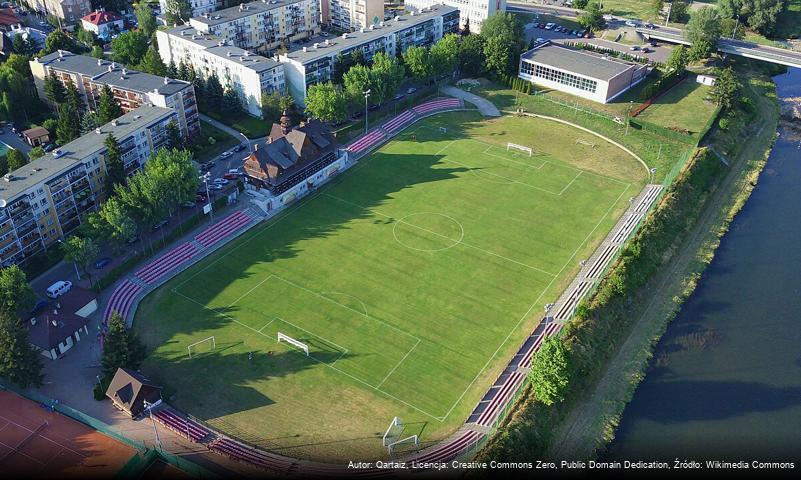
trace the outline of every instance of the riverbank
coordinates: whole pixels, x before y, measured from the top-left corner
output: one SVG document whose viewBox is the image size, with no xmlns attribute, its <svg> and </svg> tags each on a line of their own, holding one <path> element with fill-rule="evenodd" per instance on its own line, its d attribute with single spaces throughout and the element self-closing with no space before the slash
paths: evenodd
<svg viewBox="0 0 801 480">
<path fill-rule="evenodd" d="M 638 295 L 631 312 L 636 318 L 629 335 L 600 377 L 593 392 L 582 401 L 573 406 L 555 435 L 546 456 L 552 458 L 593 458 L 597 452 L 612 440 L 621 415 L 642 379 L 653 354 L 654 347 L 678 312 L 685 299 L 693 292 L 701 275 L 712 260 L 722 237 L 728 231 L 729 225 L 748 199 L 766 162 L 776 136 L 779 114 L 774 84 L 755 72 L 748 72 L 744 93 L 754 101 L 757 109 L 756 121 L 748 127 L 749 132 L 741 137 L 742 149 L 730 161 L 730 172 L 718 180 L 717 188 L 708 200 L 702 214 L 673 257 Z M 713 133 L 710 143 L 715 144 L 715 136 L 727 134 L 719 131 Z"/>
<path fill-rule="evenodd" d="M 693 224 L 667 231 L 663 234 L 670 245 L 659 252 L 661 259 L 658 271 L 652 275 L 645 267 L 647 283 L 626 296 L 613 310 L 596 318 L 592 314 L 584 321 L 584 334 L 566 341 L 573 342 L 580 355 L 591 355 L 596 363 L 584 362 L 584 370 L 574 373 L 572 392 L 562 404 L 548 407 L 539 404 L 530 392 L 523 395 L 515 413 L 479 456 L 508 459 L 526 458 L 590 459 L 613 438 L 620 415 L 643 376 L 656 343 L 688 294 L 692 292 L 700 275 L 711 260 L 721 237 L 750 194 L 775 137 L 778 115 L 774 85 L 770 79 L 751 69 L 743 69 L 745 84 L 743 94 L 749 98 L 749 121 L 730 122 L 738 127 L 712 132 L 708 143 L 714 147 L 729 143 L 732 138 L 738 138 L 737 147 L 723 153 L 729 157 L 720 161 L 729 165 L 700 186 L 709 193 L 695 193 L 699 209 L 687 218 Z M 670 215 L 670 209 L 652 215 Z M 616 273 L 618 282 L 628 274 Z M 598 314 L 598 304 L 589 308 Z M 609 328 L 614 329 L 614 336 L 607 335 Z"/>
</svg>

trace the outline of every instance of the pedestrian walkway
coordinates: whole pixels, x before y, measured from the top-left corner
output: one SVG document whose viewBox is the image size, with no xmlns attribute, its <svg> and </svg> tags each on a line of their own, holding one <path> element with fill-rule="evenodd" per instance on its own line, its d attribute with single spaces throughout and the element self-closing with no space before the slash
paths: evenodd
<svg viewBox="0 0 801 480">
<path fill-rule="evenodd" d="M 244 134 L 233 128 L 206 115 L 201 113 L 199 115 L 200 119 L 225 132 L 231 135 L 237 139 L 240 143 L 244 144 L 249 147 L 251 142 L 255 140 L 249 140 L 245 142 Z"/>
<path fill-rule="evenodd" d="M 449 85 L 441 87 L 441 91 L 454 97 L 459 98 L 466 102 L 470 103 L 476 106 L 481 114 L 488 117 L 500 117 L 502 112 L 490 101 L 477 95 L 466 91 L 454 86 Z"/>
</svg>

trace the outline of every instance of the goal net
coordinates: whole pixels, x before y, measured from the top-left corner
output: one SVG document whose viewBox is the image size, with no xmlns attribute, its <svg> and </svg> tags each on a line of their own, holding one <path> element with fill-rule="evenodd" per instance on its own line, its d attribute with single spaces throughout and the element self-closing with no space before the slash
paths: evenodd
<svg viewBox="0 0 801 480">
<path fill-rule="evenodd" d="M 507 152 L 512 151 L 518 151 L 527 154 L 530 158 L 533 154 L 533 151 L 531 147 L 529 147 L 513 143 L 507 143 Z"/>
<path fill-rule="evenodd" d="M 308 345 L 278 331 L 277 338 L 279 343 L 283 341 L 301 350 L 308 356 L 309 354 L 309 349 Z"/>
<path fill-rule="evenodd" d="M 396 416 L 391 422 L 382 438 L 382 445 L 389 448 L 389 444 L 390 445 L 398 441 L 404 429 L 404 426 L 400 418 Z"/>
<path fill-rule="evenodd" d="M 448 131 L 446 127 L 440 126 L 439 125 L 438 129 L 440 133 L 447 134 Z"/>
<path fill-rule="evenodd" d="M 399 448 L 404 445 L 410 444 L 414 444 L 415 447 L 419 447 L 419 439 L 418 435 L 412 435 L 392 442 L 387 445 L 388 453 L 391 455 Z"/>
<path fill-rule="evenodd" d="M 210 336 L 210 337 L 200 340 L 191 344 L 187 346 L 189 357 L 191 360 L 193 353 L 196 355 L 202 353 L 216 350 L 216 342 L 214 336 Z"/>
</svg>

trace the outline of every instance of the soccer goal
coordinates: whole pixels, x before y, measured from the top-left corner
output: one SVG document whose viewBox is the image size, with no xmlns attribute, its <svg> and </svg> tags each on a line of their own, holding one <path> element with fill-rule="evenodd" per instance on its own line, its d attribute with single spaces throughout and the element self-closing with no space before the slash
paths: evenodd
<svg viewBox="0 0 801 480">
<path fill-rule="evenodd" d="M 309 356 L 309 349 L 308 345 L 278 331 L 277 338 L 279 343 L 284 341 L 292 345 L 305 352 L 306 356 Z"/>
<path fill-rule="evenodd" d="M 439 126 L 438 129 L 440 133 L 447 134 L 448 132 L 447 128 L 442 126 Z"/>
<path fill-rule="evenodd" d="M 387 447 L 389 455 L 392 455 L 394 452 L 400 445 L 414 443 L 415 447 L 419 447 L 419 439 L 418 435 L 412 435 L 407 437 L 397 440 L 388 444 Z"/>
<path fill-rule="evenodd" d="M 212 351 L 216 350 L 216 342 L 214 336 L 210 336 L 210 337 L 200 340 L 191 344 L 187 346 L 189 357 L 191 359 L 194 350 L 195 355 L 198 355 L 198 353 L 202 353 L 207 350 L 208 346 L 206 345 L 210 345 Z"/>
<path fill-rule="evenodd" d="M 394 417 L 382 438 L 382 445 L 389 448 L 389 445 L 397 442 L 404 429 L 404 426 L 400 418 L 396 416 Z"/>
<path fill-rule="evenodd" d="M 519 151 L 525 153 L 530 157 L 533 155 L 533 149 L 530 147 L 525 146 L 513 143 L 507 143 L 507 152 L 514 150 Z"/>
</svg>

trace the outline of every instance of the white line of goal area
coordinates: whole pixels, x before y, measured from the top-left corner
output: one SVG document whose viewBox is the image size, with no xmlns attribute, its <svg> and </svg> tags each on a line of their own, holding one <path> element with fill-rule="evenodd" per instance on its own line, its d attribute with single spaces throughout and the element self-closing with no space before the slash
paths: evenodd
<svg viewBox="0 0 801 480">
<path fill-rule="evenodd" d="M 398 223 L 400 223 L 448 240 L 453 240 L 452 238 L 419 226 L 401 219 L 397 219 L 378 210 L 360 205 L 333 195 L 326 193 L 324 195 L 330 198 L 370 212 L 375 214 L 392 220 Z M 464 242 L 460 240 L 456 245 L 463 245 L 466 247 L 477 250 L 481 252 L 538 272 L 553 277 L 557 275 L 547 271 L 504 256 L 496 253 Z"/>
<path fill-rule="evenodd" d="M 315 334 L 284 319 L 277 317 L 263 326 L 258 330 L 217 309 L 212 308 L 181 292 L 176 287 L 172 289 L 173 293 L 205 309 L 220 315 L 249 330 L 264 337 L 279 342 L 273 337 L 261 331 L 276 319 L 334 346 L 343 352 L 331 364 L 317 358 L 310 353 L 307 357 L 348 377 L 355 381 L 372 389 L 435 420 L 443 421 L 444 419 L 428 412 L 409 402 L 387 392 L 379 388 L 398 368 L 421 342 L 420 338 L 379 319 L 368 315 L 364 315 L 393 329 L 417 341 L 389 372 L 378 385 L 374 385 L 335 366 L 336 362 L 340 360 L 345 354 L 349 353 L 348 349 L 319 335 Z M 295 283 L 285 279 L 279 275 L 269 274 L 268 276 L 234 302 L 229 307 L 234 305 L 248 294 L 271 278 L 276 278 L 321 298 L 360 315 L 365 314 L 350 307 Z"/>
</svg>

